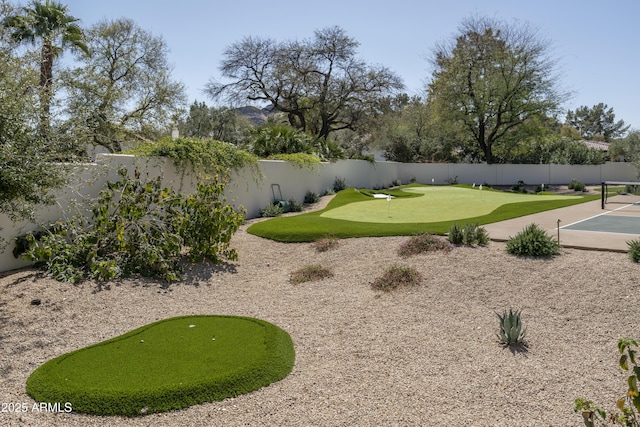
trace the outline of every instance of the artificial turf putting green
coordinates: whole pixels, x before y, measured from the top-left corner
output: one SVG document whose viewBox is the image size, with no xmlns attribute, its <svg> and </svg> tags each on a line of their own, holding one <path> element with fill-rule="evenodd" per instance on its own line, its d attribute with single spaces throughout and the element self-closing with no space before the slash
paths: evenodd
<svg viewBox="0 0 640 427">
<path fill-rule="evenodd" d="M 454 223 L 471 223 L 486 224 L 600 199 L 600 195 L 577 195 L 562 196 L 547 194 L 532 194 L 510 193 L 486 188 L 482 190 L 466 185 L 444 186 L 432 186 L 412 184 L 396 189 L 379 191 L 348 189 L 339 192 L 324 210 L 293 216 L 279 217 L 253 224 L 246 230 L 251 234 L 283 242 L 311 242 L 331 234 L 338 238 L 391 236 L 410 235 L 423 232 L 438 234 L 446 234 Z M 384 198 L 372 197 L 376 193 L 393 195 L 390 203 Z"/>
<path fill-rule="evenodd" d="M 229 316 L 185 316 L 155 322 L 117 337 L 58 357 L 40 366 L 27 379 L 26 392 L 37 401 L 71 403 L 74 412 L 102 415 L 117 415 L 134 416 L 183 408 L 205 402 L 219 400 L 251 392 L 287 376 L 293 368 L 295 355 L 291 337 L 277 326 L 259 319 Z"/>
<path fill-rule="evenodd" d="M 478 216 L 489 214 L 504 204 L 533 202 L 570 199 L 575 196 L 548 195 L 544 196 L 534 194 L 510 193 L 499 191 L 480 190 L 479 187 L 472 188 L 445 186 L 422 186 L 407 188 L 402 191 L 416 194 L 421 197 L 394 197 L 389 201 L 385 198 L 375 198 L 347 204 L 324 212 L 319 216 L 328 218 L 360 222 L 383 223 L 430 223 L 451 220 L 455 221 Z"/>
</svg>

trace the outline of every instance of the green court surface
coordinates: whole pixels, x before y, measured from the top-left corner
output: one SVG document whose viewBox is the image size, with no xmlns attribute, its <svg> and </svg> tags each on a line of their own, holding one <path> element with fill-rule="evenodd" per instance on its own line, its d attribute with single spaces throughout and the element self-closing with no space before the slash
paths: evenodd
<svg viewBox="0 0 640 427">
<path fill-rule="evenodd" d="M 393 197 L 389 200 L 385 197 L 378 198 L 374 197 L 367 200 L 354 202 L 323 212 L 320 216 L 326 218 L 359 222 L 382 223 L 428 223 L 446 221 L 455 221 L 489 214 L 504 204 L 571 199 L 576 196 L 546 195 L 511 193 L 484 189 L 447 186 L 404 187 L 403 192 L 414 193 L 420 197 Z"/>
</svg>

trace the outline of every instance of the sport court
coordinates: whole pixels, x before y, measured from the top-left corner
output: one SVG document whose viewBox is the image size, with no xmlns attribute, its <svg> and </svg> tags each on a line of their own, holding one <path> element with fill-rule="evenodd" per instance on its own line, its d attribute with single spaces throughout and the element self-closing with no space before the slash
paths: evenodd
<svg viewBox="0 0 640 427">
<path fill-rule="evenodd" d="M 609 197 L 603 210 L 601 201 L 594 201 L 500 222 L 484 226 L 493 240 L 506 240 L 515 235 L 531 223 L 535 223 L 545 229 L 547 233 L 555 237 L 559 235 L 561 246 L 585 249 L 627 252 L 628 248 L 627 242 L 640 238 L 640 196 L 622 194 Z"/>
</svg>

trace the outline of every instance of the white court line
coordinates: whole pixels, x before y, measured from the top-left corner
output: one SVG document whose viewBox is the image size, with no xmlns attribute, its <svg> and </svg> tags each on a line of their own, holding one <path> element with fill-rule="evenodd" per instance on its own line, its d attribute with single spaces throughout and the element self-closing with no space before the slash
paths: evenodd
<svg viewBox="0 0 640 427">
<path fill-rule="evenodd" d="M 613 210 L 589 217 L 585 219 L 568 224 L 560 227 L 560 229 L 584 222 L 589 220 L 595 218 L 606 215 L 613 212 L 626 208 L 630 206 L 633 206 L 637 203 L 632 203 L 627 205 L 626 205 Z"/>
</svg>

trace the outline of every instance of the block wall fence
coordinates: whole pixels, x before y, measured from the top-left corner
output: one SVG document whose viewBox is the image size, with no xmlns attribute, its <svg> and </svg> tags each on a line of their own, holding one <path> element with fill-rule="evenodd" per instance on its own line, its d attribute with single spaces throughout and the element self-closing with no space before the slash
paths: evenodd
<svg viewBox="0 0 640 427">
<path fill-rule="evenodd" d="M 407 183 L 414 179 L 419 183 L 442 185 L 455 179 L 458 183 L 500 185 L 512 185 L 520 181 L 530 185 L 545 184 L 567 184 L 574 178 L 586 184 L 598 184 L 604 181 L 634 181 L 638 179 L 635 168 L 627 163 L 612 162 L 601 165 L 578 165 L 452 164 L 379 162 L 373 163 L 361 160 L 344 160 L 302 168 L 284 161 L 260 160 L 258 164 L 258 171 L 249 167 L 232 173 L 225 192 L 228 203 L 246 208 L 248 218 L 258 217 L 260 210 L 273 201 L 272 184 L 278 184 L 284 200 L 294 199 L 301 202 L 308 191 L 323 195 L 327 189 L 332 187 L 336 178 L 344 179 L 348 187 L 367 188 L 379 188 L 387 186 L 397 180 Z M 193 174 L 176 168 L 170 159 L 160 158 L 145 158 L 128 155 L 98 154 L 95 163 L 74 166 L 69 184 L 63 189 L 56 193 L 56 205 L 41 208 L 37 213 L 35 221 L 15 223 L 0 213 L 0 272 L 26 267 L 30 263 L 13 257 L 14 237 L 36 229 L 38 225 L 66 219 L 84 208 L 86 214 L 87 201 L 96 197 L 107 181 L 118 180 L 117 169 L 124 165 L 131 175 L 136 169 L 149 178 L 162 177 L 164 185 L 183 192 L 191 192 L 195 187 L 196 180 Z"/>
</svg>

